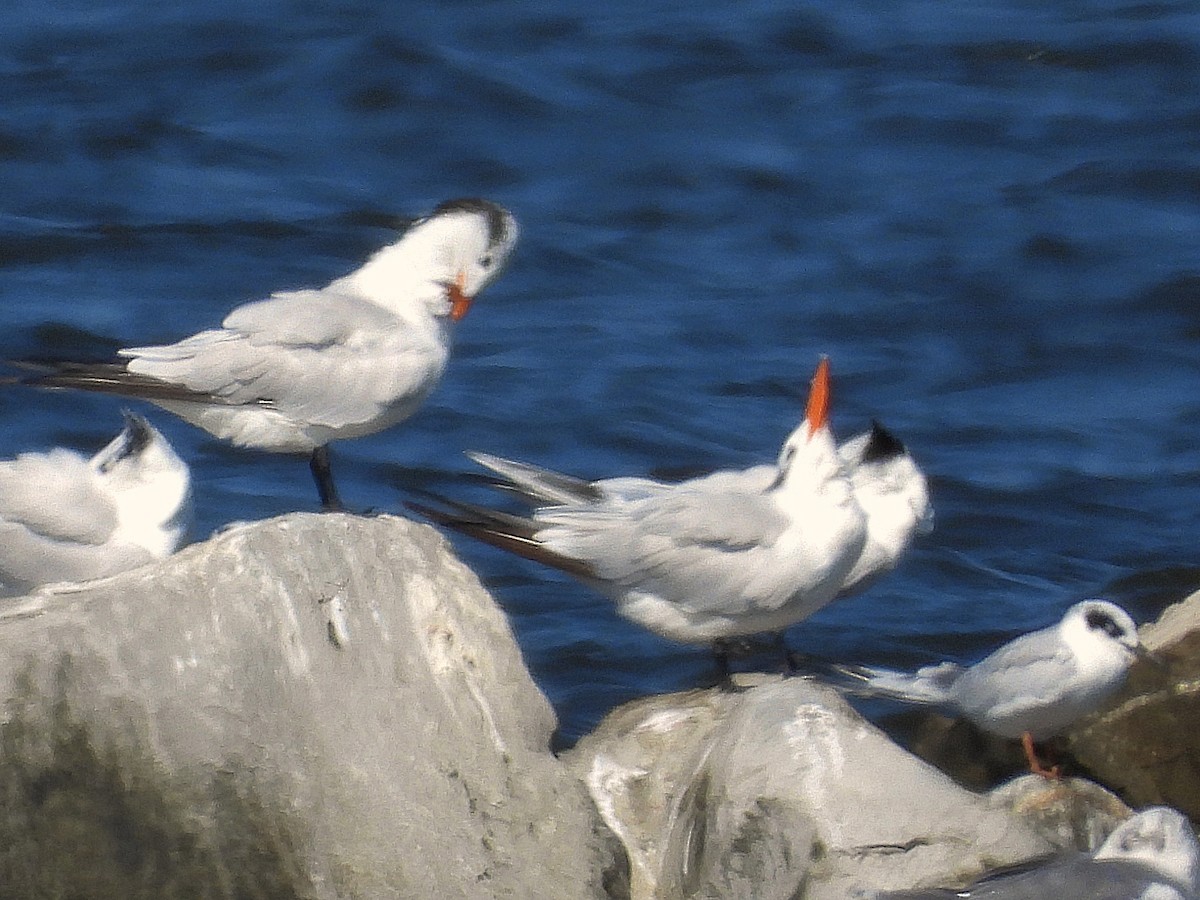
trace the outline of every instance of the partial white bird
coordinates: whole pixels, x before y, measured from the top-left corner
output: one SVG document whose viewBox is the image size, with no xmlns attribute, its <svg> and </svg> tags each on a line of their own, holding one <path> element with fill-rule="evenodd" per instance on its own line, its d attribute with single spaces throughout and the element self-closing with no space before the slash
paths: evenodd
<svg viewBox="0 0 1200 900">
<path fill-rule="evenodd" d="M 1148 654 L 1139 641 L 1136 625 L 1121 607 L 1103 600 L 1087 600 L 1071 606 L 1058 624 L 1016 638 L 969 668 L 948 662 L 909 673 L 866 667 L 836 667 L 837 672 L 850 680 L 856 693 L 940 707 L 967 718 L 984 730 L 1002 737 L 1021 739 L 1031 770 L 1044 775 L 1056 774 L 1042 768 L 1034 753 L 1033 743 L 1053 736 L 1096 709 L 1123 684 L 1129 668 L 1137 656 Z"/>
<path fill-rule="evenodd" d="M 1121 823 L 1094 854 L 1071 854 L 1045 861 L 1036 867 L 1023 866 L 990 874 L 966 888 L 877 892 L 873 900 L 933 900 L 959 898 L 966 900 L 1155 900 L 1198 900 L 1200 896 L 1200 845 L 1185 815 L 1166 807 L 1151 807 Z"/>
<path fill-rule="evenodd" d="M 934 515 L 925 477 L 902 442 L 876 420 L 868 431 L 854 437 L 837 447 L 856 499 L 866 515 L 867 537 L 860 555 L 838 593 L 839 598 L 860 592 L 896 567 L 916 535 L 930 532 Z M 674 488 L 673 484 L 637 477 L 624 477 L 587 481 L 532 465 L 479 452 L 467 452 L 468 457 L 505 479 L 497 487 L 515 492 L 535 509 L 572 503 L 629 502 Z M 741 470 L 721 470 L 703 478 L 709 489 L 736 492 L 766 492 L 779 473 L 777 465 L 760 465 Z"/>
<path fill-rule="evenodd" d="M 142 417 L 127 413 L 123 432 L 90 459 L 62 447 L 43 453 L 26 453 L 0 463 L 0 590 L 10 595 L 25 593 L 42 584 L 63 581 L 79 581 L 112 575 L 170 555 L 184 542 L 191 523 L 191 487 L 188 467 L 176 454 L 164 437 Z"/>
<path fill-rule="evenodd" d="M 51 372 L 25 381 L 43 387 L 70 387 L 143 398 L 234 445 L 284 453 L 311 453 L 310 464 L 324 508 L 341 508 L 331 472 L 327 445 L 332 441 L 363 436 L 388 428 L 411 416 L 435 387 L 448 363 L 453 323 L 464 317 L 474 296 L 500 274 L 519 235 L 511 213 L 487 200 L 461 199 L 440 204 L 429 216 L 416 220 L 396 242 L 375 254 L 359 269 L 321 289 L 282 292 L 235 308 L 216 329 L 203 331 L 170 345 L 127 348 L 118 352 L 125 361 L 105 364 L 56 363 Z"/>
<path fill-rule="evenodd" d="M 530 517 L 513 516 L 479 507 L 442 500 L 452 511 L 413 506 L 435 521 L 502 548 L 564 570 L 614 597 L 619 614 L 665 637 L 684 642 L 705 642 L 783 629 L 810 616 L 837 596 L 861 556 L 868 535 L 866 522 L 829 429 L 830 386 L 828 360 L 822 359 L 814 378 L 804 421 L 785 442 L 777 463 L 754 476 L 724 472 L 672 484 L 639 478 L 610 479 L 594 483 L 477 453 L 473 458 L 509 479 L 514 488 L 539 504 Z"/>
<path fill-rule="evenodd" d="M 929 533 L 933 526 L 933 511 L 925 477 L 902 442 L 876 422 L 869 431 L 852 439 L 839 446 L 839 453 L 846 464 L 855 497 L 866 515 L 868 535 L 863 550 L 839 592 L 839 598 L 863 591 L 897 565 L 917 534 Z"/>
</svg>

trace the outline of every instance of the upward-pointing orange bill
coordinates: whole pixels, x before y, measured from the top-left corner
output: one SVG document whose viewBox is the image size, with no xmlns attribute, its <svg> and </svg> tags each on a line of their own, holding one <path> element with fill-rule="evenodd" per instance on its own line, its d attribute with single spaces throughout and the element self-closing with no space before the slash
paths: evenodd
<svg viewBox="0 0 1200 900">
<path fill-rule="evenodd" d="M 828 357 L 823 356 L 819 363 L 812 381 L 806 412 L 806 419 L 809 424 L 809 439 L 826 424 L 829 412 L 830 396 L 830 381 Z"/>
</svg>

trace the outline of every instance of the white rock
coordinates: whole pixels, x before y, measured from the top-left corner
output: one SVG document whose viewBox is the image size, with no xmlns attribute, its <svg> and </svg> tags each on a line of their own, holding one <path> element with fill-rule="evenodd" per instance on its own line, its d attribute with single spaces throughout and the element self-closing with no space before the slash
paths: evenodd
<svg viewBox="0 0 1200 900">
<path fill-rule="evenodd" d="M 701 691 L 651 698 L 618 709 L 572 751 L 568 761 L 586 783 L 606 824 L 618 836 L 629 857 L 632 898 L 698 897 L 844 900 L 856 891 L 942 883 L 1051 851 L 1052 844 L 1000 804 L 956 786 L 949 778 L 906 753 L 851 709 L 835 691 L 804 679 L 764 679 L 745 692 Z"/>
<path fill-rule="evenodd" d="M 503 614 L 432 529 L 392 517 L 367 518 L 302 514 L 235 528 L 153 566 L 72 589 L 55 589 L 5 605 L 0 613 L 0 686 L 9 700 L 0 730 L 0 787 L 7 797 L 0 825 L 5 891 L 28 896 L 47 879 L 89 896 L 167 896 L 181 880 L 201 896 L 572 898 L 599 896 L 600 851 L 584 790 L 547 750 L 555 716 L 527 672 Z M 55 871 L 75 850 L 87 865 Z"/>
</svg>

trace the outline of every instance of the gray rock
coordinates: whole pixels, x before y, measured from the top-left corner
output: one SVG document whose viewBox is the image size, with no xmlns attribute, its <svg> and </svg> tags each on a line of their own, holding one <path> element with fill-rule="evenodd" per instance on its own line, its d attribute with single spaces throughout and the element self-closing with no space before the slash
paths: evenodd
<svg viewBox="0 0 1200 900">
<path fill-rule="evenodd" d="M 1011 810 L 1013 800 L 972 794 L 902 750 L 850 708 L 836 691 L 806 680 L 763 678 L 743 692 L 701 691 L 645 699 L 617 709 L 569 754 L 568 761 L 586 784 L 605 823 L 619 839 L 629 858 L 630 895 L 637 900 L 654 897 L 793 898 L 844 900 L 858 891 L 964 882 L 990 867 L 1013 863 L 1051 852 L 1058 845 Z"/>
<path fill-rule="evenodd" d="M 1026 774 L 1000 784 L 987 794 L 990 805 L 1008 811 L 1037 832 L 1057 851 L 1091 852 L 1097 849 L 1112 831 L 1131 814 L 1131 809 L 1114 794 L 1098 784 L 1082 778 L 1046 779 L 1040 776 Z"/>
<path fill-rule="evenodd" d="M 0 883 L 6 896 L 170 897 L 462 897 L 563 898 L 600 896 L 604 854 L 583 789 L 546 749 L 555 722 L 551 708 L 529 677 L 504 616 L 432 529 L 392 517 L 368 518 L 301 514 L 232 529 L 161 563 L 75 588 L 46 591 L 5 605 L 0 613 L 0 684 L 7 701 L 0 731 Z"/>
</svg>

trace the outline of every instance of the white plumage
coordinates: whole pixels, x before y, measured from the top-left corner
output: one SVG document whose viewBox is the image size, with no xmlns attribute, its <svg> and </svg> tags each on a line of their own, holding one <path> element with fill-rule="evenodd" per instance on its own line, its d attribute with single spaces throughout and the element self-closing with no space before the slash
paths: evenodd
<svg viewBox="0 0 1200 900">
<path fill-rule="evenodd" d="M 590 482 L 477 453 L 473 458 L 504 477 L 538 506 L 529 517 L 514 517 L 473 506 L 448 502 L 454 513 L 417 507 L 435 520 L 489 542 L 572 573 L 612 596 L 620 614 L 666 637 L 685 642 L 702 642 L 783 629 L 813 614 L 843 591 L 868 539 L 867 522 L 828 426 L 829 382 L 827 361 L 823 360 L 814 379 L 805 419 L 786 441 L 776 464 L 741 472 L 724 472 L 673 484 L 629 477 Z"/>
<path fill-rule="evenodd" d="M 236 446 L 279 452 L 311 452 L 313 471 L 324 506 L 339 506 L 325 448 L 329 442 L 378 432 L 411 416 L 438 383 L 449 359 L 452 324 L 465 314 L 473 297 L 495 279 L 506 263 L 519 233 L 511 213 L 487 200 L 452 200 L 410 226 L 397 242 L 379 251 L 359 269 L 321 289 L 284 292 L 235 308 L 216 329 L 206 330 L 169 345 L 132 347 L 119 351 L 123 364 L 58 364 L 54 372 L 28 381 L 46 387 L 72 387 L 143 397 Z"/>
<path fill-rule="evenodd" d="M 925 667 L 913 673 L 866 667 L 837 667 L 857 693 L 937 706 L 969 719 L 984 730 L 1003 737 L 1023 739 L 1032 770 L 1043 772 L 1033 755 L 1032 742 L 1049 738 L 1096 709 L 1123 684 L 1129 668 L 1139 654 L 1145 654 L 1132 619 L 1117 605 L 1101 600 L 1087 600 L 1071 606 L 1058 624 L 1016 638 L 969 668 L 948 662 Z"/>
<path fill-rule="evenodd" d="M 0 587 L 7 595 L 24 593 L 41 584 L 63 581 L 79 581 L 112 575 L 170 555 L 183 543 L 191 523 L 190 473 L 162 435 L 139 416 L 127 413 L 124 431 L 90 459 L 60 447 L 44 453 L 26 453 L 0 463 Z"/>
</svg>

